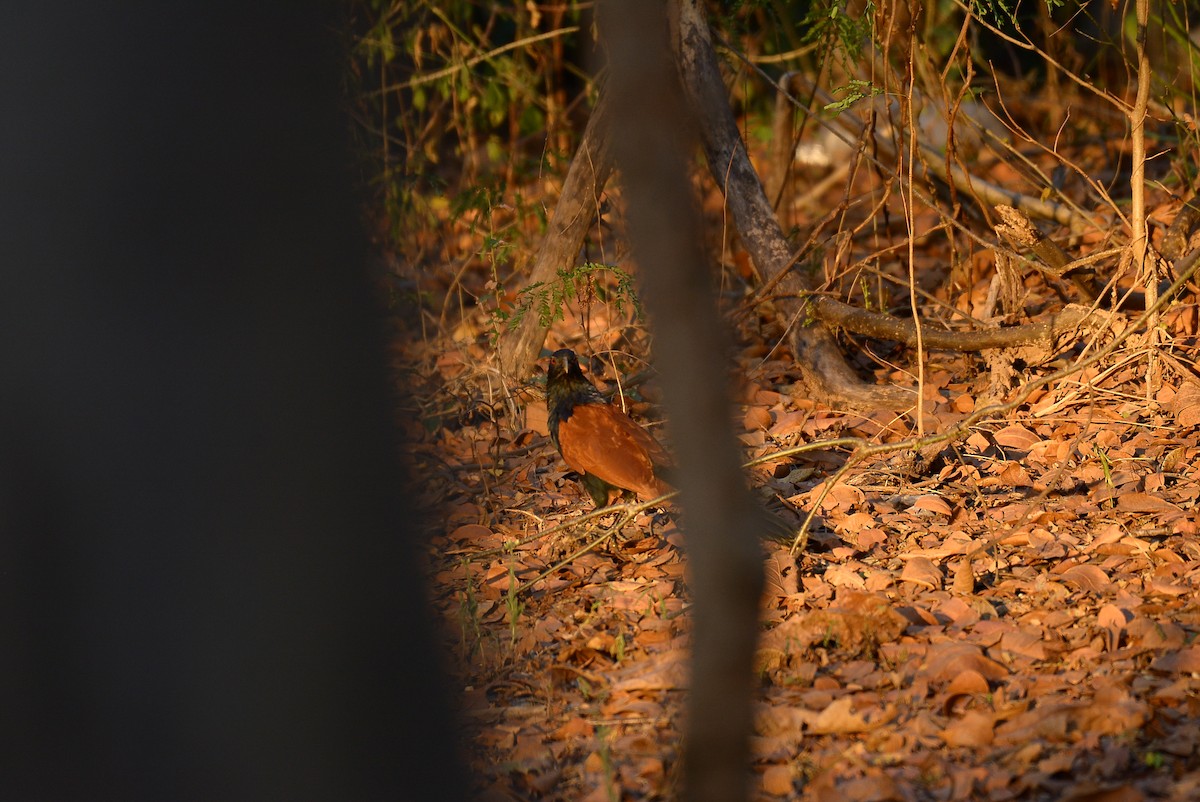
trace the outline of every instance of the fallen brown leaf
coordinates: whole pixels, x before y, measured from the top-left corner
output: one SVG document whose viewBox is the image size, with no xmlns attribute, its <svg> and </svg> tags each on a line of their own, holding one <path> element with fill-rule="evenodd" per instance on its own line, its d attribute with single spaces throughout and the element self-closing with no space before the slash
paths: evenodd
<svg viewBox="0 0 1200 802">
<path fill-rule="evenodd" d="M 913 583 L 931 590 L 937 590 L 941 588 L 943 577 L 941 570 L 927 558 L 918 556 L 907 560 L 900 576 L 901 581 Z"/>
<path fill-rule="evenodd" d="M 1071 567 L 1058 575 L 1065 581 L 1090 592 L 1098 594 L 1104 593 L 1111 585 L 1108 575 L 1099 567 L 1089 564 L 1080 564 Z"/>
<path fill-rule="evenodd" d="M 1180 674 L 1188 673 L 1192 674 L 1200 672 L 1200 647 L 1194 646 L 1188 648 L 1170 652 L 1159 657 L 1151 663 L 1151 668 L 1158 671 Z"/>
<path fill-rule="evenodd" d="M 1168 409 L 1174 417 L 1177 424 L 1182 427 L 1186 428 L 1200 425 L 1200 382 L 1189 379 L 1182 382 L 1168 406 Z"/>
<path fill-rule="evenodd" d="M 966 747 L 974 748 L 990 746 L 994 739 L 994 728 L 995 716 L 981 711 L 970 710 L 951 722 L 939 735 L 949 748 Z"/>
<path fill-rule="evenodd" d="M 794 792 L 792 774 L 792 768 L 788 765 L 775 765 L 767 768 L 762 774 L 762 787 L 764 792 L 773 796 L 789 796 Z"/>
</svg>

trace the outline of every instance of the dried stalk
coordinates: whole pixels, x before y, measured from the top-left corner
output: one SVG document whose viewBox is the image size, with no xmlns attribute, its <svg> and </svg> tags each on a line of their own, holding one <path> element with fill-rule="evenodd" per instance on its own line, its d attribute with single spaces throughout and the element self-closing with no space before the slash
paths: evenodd
<svg viewBox="0 0 1200 802">
<path fill-rule="evenodd" d="M 1157 259 L 1151 254 L 1146 223 L 1145 194 L 1145 123 L 1150 90 L 1151 72 L 1146 43 L 1149 14 L 1149 0 L 1136 0 L 1137 33 L 1136 38 L 1137 78 L 1137 91 L 1135 103 L 1129 114 L 1132 150 L 1131 188 L 1132 192 L 1131 216 L 1132 230 L 1131 255 L 1145 293 L 1147 309 L 1157 307 L 1159 273 Z M 1157 394 L 1160 373 L 1156 351 L 1156 347 L 1160 341 L 1159 319 L 1157 313 L 1150 318 L 1146 344 L 1150 347 L 1147 364 L 1146 385 L 1147 402 Z"/>
</svg>

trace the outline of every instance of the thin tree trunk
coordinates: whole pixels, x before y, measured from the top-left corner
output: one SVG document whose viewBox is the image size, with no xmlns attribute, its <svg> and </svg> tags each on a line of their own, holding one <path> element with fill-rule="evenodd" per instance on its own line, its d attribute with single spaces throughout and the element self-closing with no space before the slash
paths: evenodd
<svg viewBox="0 0 1200 802">
<path fill-rule="evenodd" d="M 711 172 L 726 195 L 741 240 L 765 278 L 786 270 L 792 261 L 789 246 L 741 140 L 716 61 L 704 13 L 697 0 L 674 0 L 670 7 L 671 35 L 685 94 L 701 129 L 702 141 Z M 782 317 L 791 324 L 789 342 L 812 399 L 862 408 L 910 406 L 915 396 L 908 390 L 864 383 L 846 361 L 829 329 L 814 324 L 804 307 L 806 296 L 814 289 L 801 272 L 789 272 L 777 284 L 790 297 L 777 302 Z M 608 138 L 610 127 L 603 93 L 571 166 L 548 231 L 534 259 L 528 284 L 556 281 L 558 268 L 574 263 L 612 167 Z M 498 348 L 501 370 L 512 379 L 527 377 L 545 340 L 547 329 L 531 310 L 513 330 L 503 333 Z"/>
<path fill-rule="evenodd" d="M 767 280 L 791 265 L 790 248 L 742 142 L 718 66 L 700 0 L 678 0 L 680 11 L 672 34 L 676 41 L 682 82 L 695 116 L 699 121 L 709 169 L 724 193 L 743 245 Z M 910 406 L 914 399 L 913 393 L 894 387 L 885 387 L 864 383 L 846 362 L 830 332 L 823 327 L 809 325 L 803 310 L 804 296 L 814 289 L 802 272 L 791 272 L 778 283 L 781 289 L 792 296 L 777 303 L 783 317 L 792 322 L 790 344 L 812 398 L 862 407 L 887 407 Z"/>
<path fill-rule="evenodd" d="M 731 395 L 726 385 L 728 340 L 720 320 L 686 165 L 694 131 L 671 62 L 664 5 L 636 0 L 606 0 L 600 16 L 609 46 L 614 123 L 613 146 L 628 204 L 629 235 L 655 336 L 656 357 L 679 468 L 676 475 L 684 514 L 690 585 L 694 601 L 692 673 L 685 738 L 683 798 L 695 802 L 735 802 L 746 798 L 749 773 L 749 738 L 752 727 L 752 662 L 757 639 L 758 604 L 762 587 L 762 559 L 757 530 L 762 521 L 741 472 L 738 445 L 731 428 Z"/>
<path fill-rule="evenodd" d="M 587 231 L 595 218 L 600 195 L 612 171 L 612 158 L 609 143 L 610 123 L 606 93 L 602 93 L 599 101 L 590 118 L 579 148 L 571 162 L 565 182 L 546 234 L 535 255 L 527 286 L 540 282 L 549 283 L 557 280 L 557 272 L 560 268 L 573 266 Z M 544 343 L 548 329 L 540 320 L 536 310 L 530 309 L 514 329 L 504 332 L 497 347 L 502 374 L 520 380 L 529 374 Z"/>
<path fill-rule="evenodd" d="M 1151 68 L 1146 48 L 1146 41 L 1149 16 L 1149 0 L 1137 0 L 1135 7 L 1136 20 L 1137 90 L 1135 104 L 1129 115 L 1131 131 L 1131 258 L 1144 288 L 1146 308 L 1154 307 L 1158 297 L 1159 262 L 1150 245 L 1145 203 L 1145 164 L 1146 160 L 1145 127 L 1151 84 Z M 1157 394 L 1161 381 L 1157 347 L 1161 341 L 1159 317 L 1156 313 L 1150 319 L 1147 334 L 1147 350 L 1146 397 L 1148 402 L 1153 400 Z"/>
</svg>

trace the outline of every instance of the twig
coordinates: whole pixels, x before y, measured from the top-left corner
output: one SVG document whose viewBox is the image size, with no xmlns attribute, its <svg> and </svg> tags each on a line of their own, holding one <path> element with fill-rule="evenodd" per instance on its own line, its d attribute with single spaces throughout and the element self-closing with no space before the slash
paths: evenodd
<svg viewBox="0 0 1200 802">
<path fill-rule="evenodd" d="M 972 175 L 958 165 L 947 165 L 936 149 L 920 142 L 919 151 L 922 161 L 934 175 L 957 189 L 991 205 L 1004 203 L 1024 210 L 1034 216 L 1055 221 L 1077 232 L 1097 225 L 1089 217 L 1064 205 L 1015 192 Z M 816 117 L 817 122 L 832 132 L 845 143 L 853 147 L 862 136 L 866 126 L 848 115 L 844 114 L 831 121 Z M 797 109 L 805 109 L 793 95 L 794 88 L 781 82 L 775 83 L 760 70 L 755 69 L 768 81 Z M 876 167 L 904 181 L 904 176 L 898 175 L 894 167 L 887 165 L 876 155 L 864 154 Z M 876 138 L 876 144 L 895 160 L 896 155 L 893 145 L 882 138 Z M 811 91 L 822 102 L 831 104 L 835 100 L 818 86 Z M 933 201 L 918 191 L 915 195 L 930 208 L 937 208 Z M 798 84 L 802 76 L 794 73 L 789 83 Z M 731 52 L 744 60 L 744 56 L 730 47 Z M 949 219 L 950 224 L 958 224 L 955 220 Z M 968 233 L 963 226 L 955 226 Z"/>
<path fill-rule="evenodd" d="M 821 502 L 850 469 L 870 457 L 903 450 L 917 450 L 964 437 L 972 426 L 984 419 L 1009 413 L 1024 403 L 1034 391 L 1074 375 L 1097 363 L 1114 352 L 1119 346 L 1156 314 L 1179 290 L 1183 288 L 1200 267 L 1200 249 L 1193 251 L 1176 266 L 1178 277 L 1158 299 L 1154 306 L 1148 308 L 1123 332 L 1106 345 L 1073 365 L 1025 384 L 1011 401 L 987 406 L 977 409 L 953 427 L 942 433 L 893 443 L 871 445 L 860 438 L 841 438 L 829 442 L 841 445 L 849 441 L 858 445 L 838 471 L 826 481 L 826 485 L 804 520 L 791 547 L 793 556 L 807 545 L 809 528 Z M 819 448 L 831 446 L 818 442 L 774 453 L 771 458 L 779 459 Z"/>
<path fill-rule="evenodd" d="M 615 513 L 626 515 L 631 519 L 638 513 L 661 504 L 661 503 L 674 497 L 676 491 L 657 498 L 645 501 L 617 504 L 595 509 L 590 512 L 524 538 L 509 542 L 502 546 L 473 553 L 474 557 L 498 556 L 552 534 L 570 530 L 595 519 Z"/>
<path fill-rule="evenodd" d="M 1051 157 L 1059 164 L 1070 168 L 1114 214 L 1115 218 L 1123 222 L 1127 222 L 1125 215 L 1102 184 L 1097 181 L 1088 171 L 1057 149 L 1057 137 L 1054 146 L 1047 146 L 1021 127 L 1007 107 L 996 71 L 993 66 L 992 77 L 999 106 L 1004 112 L 1005 117 L 995 116 L 1009 131 L 1022 139 L 1027 140 L 1043 153 Z M 1034 160 L 1010 144 L 1004 142 L 1004 149 L 1015 158 L 1047 187 L 1052 187 L 1055 183 Z M 1066 203 L 1081 214 L 1086 214 L 1073 200 L 1059 193 Z M 1065 113 L 1065 118 L 1069 120 L 1070 110 Z"/>
<path fill-rule="evenodd" d="M 407 89 L 443 78 L 465 69 L 470 69 L 477 64 L 495 57 L 511 50 L 545 40 L 574 33 L 580 30 L 579 25 L 567 27 L 527 37 L 504 45 L 455 65 L 430 73 L 417 76 L 394 88 Z"/>
<path fill-rule="evenodd" d="M 1136 0 L 1136 24 L 1137 90 L 1135 103 L 1129 114 L 1131 133 L 1131 214 L 1132 230 L 1131 253 L 1135 269 L 1144 289 L 1147 309 L 1157 306 L 1159 268 L 1158 261 L 1151 252 L 1146 221 L 1145 194 L 1145 122 L 1151 82 L 1151 70 L 1146 47 L 1146 40 L 1149 15 L 1149 0 Z M 1146 379 L 1146 398 L 1151 401 L 1158 390 L 1159 368 L 1155 347 L 1159 342 L 1159 319 L 1156 312 L 1150 319 L 1147 342 L 1151 349 L 1148 355 Z"/>
<path fill-rule="evenodd" d="M 908 294 L 917 367 L 916 405 L 915 421 L 918 435 L 923 437 L 925 429 L 926 344 L 917 294 L 915 243 L 916 238 L 914 198 L 914 171 L 919 149 L 917 115 L 913 108 L 914 70 L 912 42 L 910 38 L 908 51 L 905 100 L 910 123 L 908 127 L 907 150 L 905 155 L 906 183 L 900 194 L 907 231 L 907 251 L 909 290 Z"/>
<path fill-rule="evenodd" d="M 1071 390 L 1063 397 L 1047 408 L 1032 413 L 1034 418 L 1045 418 L 1073 404 L 1086 390 L 1097 391 L 1096 385 L 1131 362 L 1142 358 L 1149 349 L 1144 347 L 1133 352 L 1090 379 Z"/>
<path fill-rule="evenodd" d="M 1076 74 L 1054 59 L 1050 54 L 1026 40 L 1020 40 L 1006 33 L 978 15 L 974 15 L 973 19 L 1003 40 L 1017 47 L 1034 53 L 1048 64 L 1052 65 L 1081 87 L 1086 90 L 1109 102 L 1124 112 L 1129 112 L 1129 105 L 1107 91 L 1103 91 L 1097 88 L 1094 81 L 1090 81 Z M 955 4 L 965 13 L 971 14 L 972 10 L 965 0 L 954 0 Z"/>
<path fill-rule="evenodd" d="M 1052 343 L 1059 336 L 1077 328 L 1093 314 L 1089 308 L 1078 305 L 1069 305 L 1043 321 L 1004 328 L 949 331 L 926 328 L 922 331 L 924 347 L 963 352 L 975 352 L 989 349 L 1006 348 L 1045 342 Z M 823 321 L 840 326 L 852 332 L 882 339 L 890 339 L 912 346 L 916 341 L 916 328 L 914 322 L 887 314 L 871 312 L 826 296 L 812 297 L 815 315 Z"/>
</svg>

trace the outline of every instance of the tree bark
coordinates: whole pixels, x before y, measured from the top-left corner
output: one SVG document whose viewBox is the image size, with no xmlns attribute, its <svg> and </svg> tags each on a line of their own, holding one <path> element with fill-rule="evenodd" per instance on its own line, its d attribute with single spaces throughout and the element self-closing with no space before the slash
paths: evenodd
<svg viewBox="0 0 1200 802">
<path fill-rule="evenodd" d="M 915 396 L 909 389 L 865 383 L 850 367 L 826 323 L 859 333 L 911 343 L 916 335 L 911 322 L 856 309 L 813 293 L 817 288 L 805 273 L 792 270 L 794 257 L 739 134 L 713 49 L 704 12 L 698 0 L 674 0 L 668 7 L 672 48 L 685 97 L 698 126 L 709 169 L 724 193 L 742 243 L 767 281 L 784 293 L 776 302 L 780 317 L 789 323 L 789 343 L 811 398 L 836 405 L 860 408 L 903 408 L 912 404 Z M 529 283 L 556 281 L 559 268 L 574 263 L 613 165 L 609 144 L 611 116 L 602 94 L 569 172 L 548 232 L 535 257 Z M 928 333 L 931 347 L 965 351 L 1021 345 L 1056 338 L 1078 323 L 1079 310 L 1067 309 L 1044 323 L 982 332 Z M 501 367 L 507 377 L 521 379 L 530 372 L 548 331 L 535 314 L 528 313 L 514 329 L 502 335 L 498 351 Z"/>
<path fill-rule="evenodd" d="M 599 197 L 612 171 L 612 158 L 609 143 L 611 125 L 606 93 L 602 94 L 590 118 L 578 151 L 572 160 L 563 188 L 545 237 L 538 248 L 528 280 L 529 285 L 556 281 L 559 268 L 573 266 L 599 204 Z M 534 310 L 529 310 L 515 328 L 504 332 L 497 347 L 502 374 L 520 380 L 529 374 L 544 343 L 548 329 Z"/>
<path fill-rule="evenodd" d="M 926 327 L 922 333 L 925 347 L 960 352 L 975 352 L 992 349 L 1010 348 L 1040 344 L 1050 348 L 1062 337 L 1073 335 L 1087 320 L 1092 313 L 1088 307 L 1072 304 L 1043 320 L 1027 324 L 1002 328 L 958 331 L 947 331 Z M 911 346 L 916 344 L 916 327 L 912 320 L 881 313 L 875 313 L 826 297 L 814 298 L 815 313 L 822 321 L 838 325 L 854 333 L 876 338 L 893 340 Z"/>
<path fill-rule="evenodd" d="M 701 123 L 703 145 L 710 171 L 725 195 L 742 242 L 763 275 L 769 280 L 792 263 L 789 246 L 742 142 L 713 49 L 704 12 L 698 0 L 679 0 L 679 12 L 672 33 L 679 59 L 681 79 L 694 115 Z M 807 325 L 801 314 L 804 298 L 815 289 L 802 272 L 790 272 L 779 281 L 779 288 L 792 296 L 777 303 L 784 318 L 794 320 L 789 341 L 811 397 L 827 402 L 867 408 L 911 406 L 916 396 L 898 387 L 883 387 L 863 382 L 845 360 L 830 332 L 823 327 Z"/>
<path fill-rule="evenodd" d="M 607 0 L 600 16 L 609 47 L 614 119 L 613 147 L 628 205 L 629 236 L 644 290 L 643 299 L 655 331 L 656 358 L 678 464 L 676 476 L 684 515 L 690 585 L 693 598 L 692 667 L 684 755 L 684 798 L 693 802 L 733 802 L 746 798 L 752 723 L 752 664 L 757 638 L 758 606 L 763 580 L 758 530 L 764 520 L 746 486 L 737 443 L 731 428 L 731 395 L 726 385 L 728 340 L 720 320 L 686 168 L 696 121 L 690 120 L 671 64 L 664 5 L 636 0 Z"/>
</svg>

